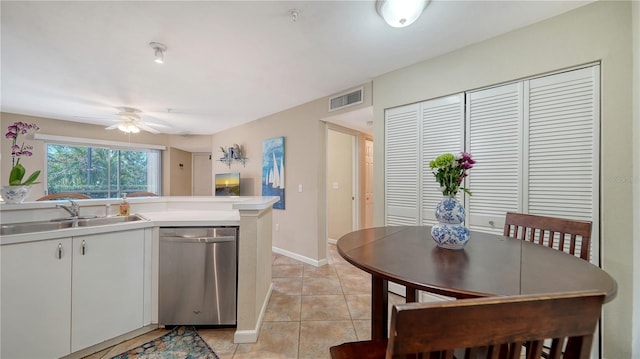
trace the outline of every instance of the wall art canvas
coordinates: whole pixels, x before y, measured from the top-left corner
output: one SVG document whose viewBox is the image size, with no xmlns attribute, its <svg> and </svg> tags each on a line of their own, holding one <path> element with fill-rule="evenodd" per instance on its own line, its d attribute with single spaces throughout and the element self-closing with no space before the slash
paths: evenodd
<svg viewBox="0 0 640 359">
<path fill-rule="evenodd" d="M 273 205 L 273 209 L 285 209 L 285 165 L 284 156 L 285 152 L 284 141 L 284 137 L 275 137 L 277 138 L 268 139 L 263 142 L 262 159 L 262 196 L 279 196 L 280 200 Z"/>
</svg>

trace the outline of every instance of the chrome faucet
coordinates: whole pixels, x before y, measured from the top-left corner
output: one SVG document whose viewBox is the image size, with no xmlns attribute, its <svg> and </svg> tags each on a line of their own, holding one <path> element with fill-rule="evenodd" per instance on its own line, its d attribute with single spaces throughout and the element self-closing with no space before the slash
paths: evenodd
<svg viewBox="0 0 640 359">
<path fill-rule="evenodd" d="M 79 216 L 80 206 L 76 201 L 70 200 L 69 201 L 70 205 L 59 205 L 61 204 L 56 205 L 57 208 L 61 208 L 67 211 L 71 216 L 76 218 Z"/>
</svg>

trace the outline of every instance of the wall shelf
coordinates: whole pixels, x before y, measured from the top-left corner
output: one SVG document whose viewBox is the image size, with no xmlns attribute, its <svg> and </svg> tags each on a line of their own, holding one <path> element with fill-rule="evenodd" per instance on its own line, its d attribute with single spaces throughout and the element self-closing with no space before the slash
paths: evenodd
<svg viewBox="0 0 640 359">
<path fill-rule="evenodd" d="M 226 149 L 223 147 L 221 147 L 221 151 L 224 155 L 217 160 L 226 164 L 230 168 L 232 163 L 237 162 L 242 163 L 245 168 L 246 166 L 246 162 L 248 158 L 244 156 L 244 151 L 242 147 L 236 144 L 235 145 Z"/>
<path fill-rule="evenodd" d="M 235 158 L 227 156 L 224 156 L 219 159 L 220 162 L 227 164 L 230 169 L 232 163 L 234 162 L 238 162 L 242 163 L 246 168 L 246 161 L 249 159 L 245 157 L 235 157 Z"/>
</svg>

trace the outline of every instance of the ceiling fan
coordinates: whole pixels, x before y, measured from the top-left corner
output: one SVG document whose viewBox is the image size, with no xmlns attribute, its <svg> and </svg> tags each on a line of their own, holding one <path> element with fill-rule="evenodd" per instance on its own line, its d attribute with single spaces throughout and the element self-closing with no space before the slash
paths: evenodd
<svg viewBox="0 0 640 359">
<path fill-rule="evenodd" d="M 141 130 L 156 134 L 161 132 L 151 126 L 165 126 L 163 125 L 148 123 L 140 120 L 140 110 L 134 108 L 126 107 L 119 108 L 120 111 L 117 115 L 121 118 L 120 122 L 105 128 L 108 130 L 118 129 L 126 133 L 137 133 Z"/>
</svg>

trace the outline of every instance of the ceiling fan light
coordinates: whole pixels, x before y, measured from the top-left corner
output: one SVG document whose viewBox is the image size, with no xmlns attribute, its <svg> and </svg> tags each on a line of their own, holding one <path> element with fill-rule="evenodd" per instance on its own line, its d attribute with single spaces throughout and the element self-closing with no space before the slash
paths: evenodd
<svg viewBox="0 0 640 359">
<path fill-rule="evenodd" d="M 381 17 L 387 22 L 387 24 L 393 27 L 405 27 L 410 25 L 418 19 L 422 13 L 428 2 L 428 0 L 376 0 L 376 10 Z"/>
<path fill-rule="evenodd" d="M 123 123 L 122 122 L 119 126 L 118 124 L 118 129 L 122 131 L 122 132 L 129 133 L 127 124 Z"/>
<path fill-rule="evenodd" d="M 139 133 L 140 131 L 140 129 L 136 126 L 132 124 L 130 124 L 128 130 L 129 128 L 129 132 L 134 133 Z"/>
</svg>

